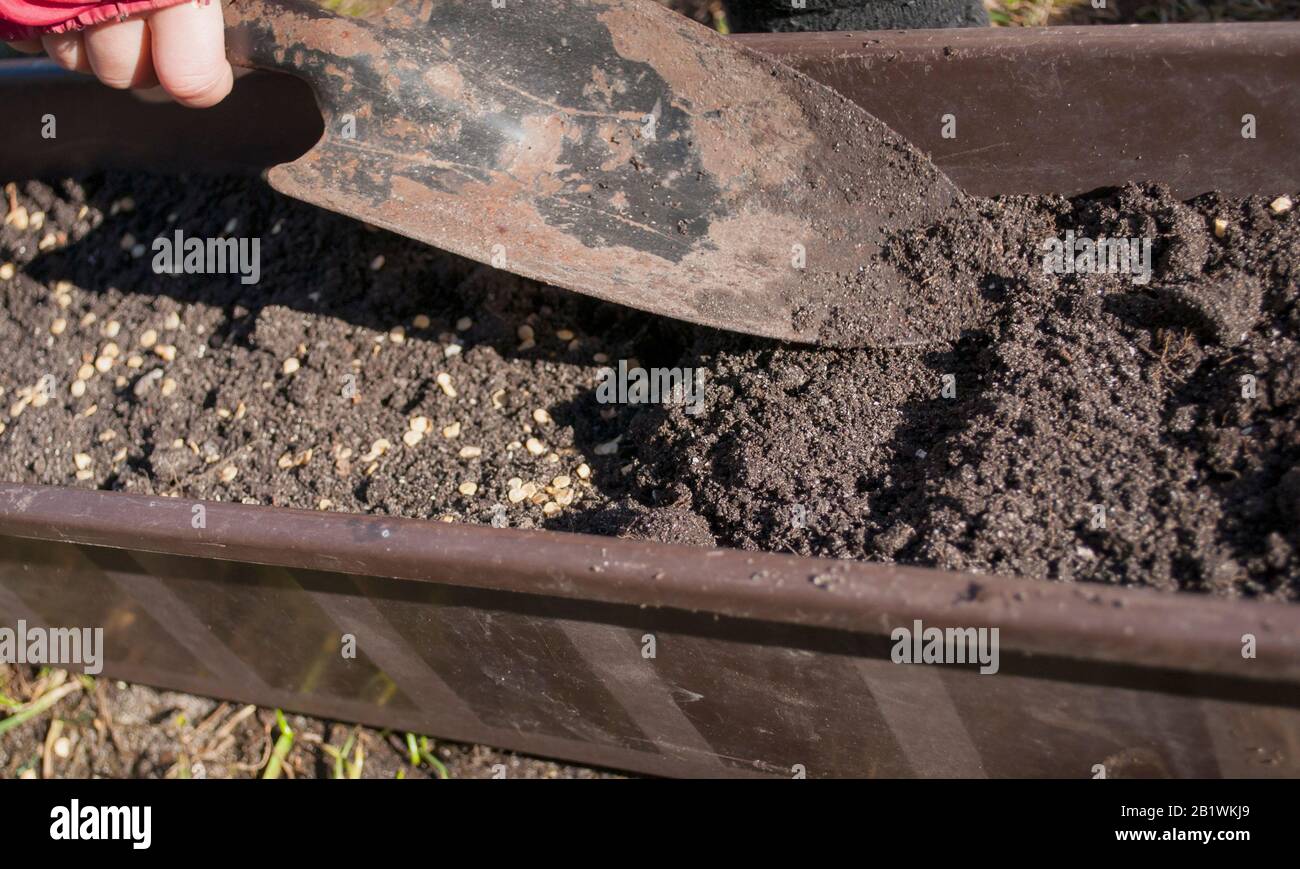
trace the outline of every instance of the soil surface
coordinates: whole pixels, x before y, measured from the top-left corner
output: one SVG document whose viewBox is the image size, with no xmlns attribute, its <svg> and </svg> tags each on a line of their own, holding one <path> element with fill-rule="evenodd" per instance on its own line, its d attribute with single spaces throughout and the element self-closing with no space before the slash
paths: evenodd
<svg viewBox="0 0 1300 869">
<path fill-rule="evenodd" d="M 979 294 L 990 310 L 980 326 L 949 342 L 893 350 L 817 350 L 691 327 L 530 283 L 281 197 L 256 180 L 118 176 L 17 187 L 19 207 L 44 215 L 40 229 L 3 227 L 0 255 L 16 272 L 1 284 L 0 342 L 21 348 L 0 377 L 6 429 L 0 436 L 0 478 L 296 507 L 612 534 L 644 534 L 708 544 L 980 570 L 1038 579 L 1081 580 L 1294 599 L 1300 596 L 1300 436 L 1297 432 L 1300 235 L 1294 213 L 1273 214 L 1268 199 L 1175 201 L 1159 187 L 1130 187 L 1085 197 L 963 200 L 943 223 L 893 239 L 889 255 L 910 278 Z M 146 242 L 180 229 L 188 236 L 251 236 L 261 239 L 261 282 L 244 286 L 236 275 L 155 275 Z M 1041 243 L 1072 230 L 1081 236 L 1152 239 L 1152 276 L 1144 286 L 1125 274 L 1045 274 Z M 623 359 L 631 367 L 698 368 L 705 382 L 704 408 L 599 403 L 600 368 Z"/>
</svg>

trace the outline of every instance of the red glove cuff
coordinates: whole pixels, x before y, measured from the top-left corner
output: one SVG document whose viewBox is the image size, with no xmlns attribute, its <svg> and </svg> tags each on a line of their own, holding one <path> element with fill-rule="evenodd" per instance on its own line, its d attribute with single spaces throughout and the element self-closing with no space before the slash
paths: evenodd
<svg viewBox="0 0 1300 869">
<path fill-rule="evenodd" d="M 0 41 L 18 41 L 35 39 L 42 35 L 77 30 L 107 21 L 178 5 L 189 0 L 128 0 L 124 2 L 87 2 L 83 0 L 0 0 Z"/>
</svg>

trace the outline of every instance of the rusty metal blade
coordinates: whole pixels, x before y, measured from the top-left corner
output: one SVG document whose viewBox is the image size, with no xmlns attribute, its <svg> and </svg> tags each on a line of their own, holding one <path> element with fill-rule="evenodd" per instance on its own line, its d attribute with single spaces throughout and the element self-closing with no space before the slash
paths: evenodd
<svg viewBox="0 0 1300 869">
<path fill-rule="evenodd" d="M 929 222 L 961 194 L 919 151 L 865 111 L 824 86 L 647 0 L 553 0 L 496 4 L 450 0 L 400 0 L 375 16 L 349 17 L 294 1 L 234 0 L 227 8 L 230 46 L 236 63 L 290 71 L 312 84 L 326 124 L 323 139 L 301 159 L 272 169 L 270 182 L 284 193 L 531 278 L 671 317 L 775 338 L 840 345 L 913 343 L 933 337 L 930 316 L 945 300 L 928 297 L 881 260 L 880 251 L 890 233 Z"/>
</svg>

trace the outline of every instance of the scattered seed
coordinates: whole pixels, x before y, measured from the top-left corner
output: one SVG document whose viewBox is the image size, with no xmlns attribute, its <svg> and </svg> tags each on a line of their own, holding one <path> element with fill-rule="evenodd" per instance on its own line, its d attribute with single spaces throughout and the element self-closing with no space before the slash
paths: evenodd
<svg viewBox="0 0 1300 869">
<path fill-rule="evenodd" d="M 428 329 L 431 325 L 431 321 L 430 317 L 424 314 L 418 314 L 413 319 L 413 326 L 418 329 L 423 330 Z"/>
<path fill-rule="evenodd" d="M 128 368 L 133 369 L 140 369 L 143 365 L 143 357 L 133 354 L 128 357 L 126 363 Z"/>
<path fill-rule="evenodd" d="M 285 359 L 282 365 L 282 370 L 285 375 L 292 375 L 300 369 L 300 361 L 295 357 L 290 357 Z"/>
<path fill-rule="evenodd" d="M 106 443 L 110 442 L 116 438 L 116 432 L 110 429 L 101 432 L 97 439 L 101 443 Z"/>
<path fill-rule="evenodd" d="M 67 320 L 61 317 L 55 319 L 51 324 L 49 328 L 50 333 L 55 336 L 62 335 L 65 331 L 67 327 Z"/>
<path fill-rule="evenodd" d="M 120 246 L 122 250 L 129 251 L 138 243 L 134 235 L 130 233 L 125 233 L 120 240 Z"/>
<path fill-rule="evenodd" d="M 112 339 L 117 337 L 121 329 L 121 323 L 115 320 L 111 320 L 106 322 L 101 330 L 101 334 L 105 337 Z"/>
<path fill-rule="evenodd" d="M 492 405 L 496 409 L 502 409 L 504 406 L 503 400 L 506 394 L 506 389 L 498 389 L 490 395 Z"/>
<path fill-rule="evenodd" d="M 418 432 L 423 435 L 429 432 L 431 428 L 431 422 L 427 417 L 421 416 L 415 416 L 410 419 L 409 424 L 410 431 Z"/>
<path fill-rule="evenodd" d="M 571 489 L 565 489 L 558 492 L 555 496 L 556 502 L 562 506 L 566 507 L 570 505 L 575 498 L 575 490 Z"/>
<path fill-rule="evenodd" d="M 29 401 L 25 400 L 21 400 L 11 405 L 9 409 L 9 417 L 16 419 L 21 415 L 28 405 Z"/>
<path fill-rule="evenodd" d="M 565 474 L 554 478 L 552 482 L 553 487 L 558 490 L 562 490 L 568 488 L 571 484 L 571 478 Z"/>
<path fill-rule="evenodd" d="M 45 251 L 56 247 L 59 243 L 58 237 L 53 233 L 46 233 L 38 243 L 38 250 Z"/>
<path fill-rule="evenodd" d="M 621 435 L 608 442 L 599 445 L 594 448 L 594 453 L 599 456 L 607 456 L 616 454 L 619 448 L 619 443 L 621 439 Z"/>
<path fill-rule="evenodd" d="M 546 409 L 539 408 L 532 411 L 532 417 L 534 421 L 541 425 L 546 425 L 552 423 L 552 418 Z"/>
<path fill-rule="evenodd" d="M 508 493 L 508 500 L 513 504 L 519 503 L 525 500 L 528 496 L 523 490 L 522 488 L 513 488 Z"/>
<path fill-rule="evenodd" d="M 589 479 L 591 475 L 591 468 L 585 463 L 578 465 L 576 473 L 580 479 L 585 480 Z"/>
<path fill-rule="evenodd" d="M 465 496 L 472 496 L 476 494 L 478 490 L 478 484 L 472 481 L 465 481 L 458 487 L 458 491 Z"/>
<path fill-rule="evenodd" d="M 1273 200 L 1269 205 L 1270 211 L 1275 215 L 1279 216 L 1288 212 L 1293 208 L 1293 202 L 1288 196 L 1281 196 Z"/>
<path fill-rule="evenodd" d="M 507 482 L 508 489 L 522 488 L 523 484 L 522 478 L 514 477 Z"/>
<path fill-rule="evenodd" d="M 384 267 L 386 260 L 382 254 L 374 257 L 369 266 L 372 271 L 379 271 Z"/>
<path fill-rule="evenodd" d="M 94 366 L 99 373 L 107 373 L 111 368 L 114 362 L 113 358 L 102 355 L 95 359 Z"/>
<path fill-rule="evenodd" d="M 453 343 L 447 346 L 444 350 L 444 358 L 451 358 L 460 355 L 464 349 L 461 345 Z"/>
<path fill-rule="evenodd" d="M 595 363 L 599 364 L 603 364 L 609 361 L 608 355 L 604 353 L 595 353 L 592 358 Z"/>
<path fill-rule="evenodd" d="M 177 381 L 171 378 L 165 378 L 161 386 L 161 392 L 164 397 L 169 396 L 175 393 L 178 387 Z"/>
<path fill-rule="evenodd" d="M 334 503 L 328 498 L 321 498 L 318 502 L 317 509 L 321 511 L 325 511 L 331 509 Z"/>
<path fill-rule="evenodd" d="M 64 309 L 68 308 L 71 304 L 72 299 L 70 294 L 65 292 L 56 294 L 55 298 L 56 302 L 60 308 Z"/>
<path fill-rule="evenodd" d="M 1228 222 L 1224 219 L 1220 218 L 1215 218 L 1213 221 L 1213 229 L 1215 236 L 1221 239 L 1225 237 L 1228 226 Z"/>
<path fill-rule="evenodd" d="M 93 465 L 93 459 L 89 454 L 82 452 L 74 454 L 74 464 L 77 470 L 85 470 L 89 468 Z"/>
<path fill-rule="evenodd" d="M 444 372 L 438 374 L 435 381 L 445 394 L 449 397 L 455 398 L 458 394 L 452 383 L 450 375 Z"/>
<path fill-rule="evenodd" d="M 70 387 L 70 393 L 75 398 L 79 398 L 85 395 L 86 389 L 86 385 L 84 380 L 79 379 L 73 381 Z"/>
<path fill-rule="evenodd" d="M 535 339 L 535 330 L 531 325 L 523 324 L 517 328 L 517 337 L 522 341 L 531 341 Z"/>
<path fill-rule="evenodd" d="M 388 334 L 388 339 L 395 344 L 400 344 L 404 343 L 406 339 L 405 328 L 399 325 L 392 328 Z"/>
<path fill-rule="evenodd" d="M 391 443 L 387 439 L 381 438 L 373 442 L 368 453 L 360 458 L 364 462 L 373 462 L 378 458 L 387 453 L 391 448 Z"/>
<path fill-rule="evenodd" d="M 87 328 L 96 322 L 97 318 L 94 312 L 88 312 L 80 319 L 80 326 L 83 328 Z"/>
<path fill-rule="evenodd" d="M 156 330 L 150 328 L 141 333 L 138 340 L 139 346 L 144 349 L 150 349 L 157 343 L 158 335 Z"/>
<path fill-rule="evenodd" d="M 446 439 L 454 439 L 459 437 L 462 430 L 461 422 L 453 422 L 442 429 L 442 436 Z"/>
<path fill-rule="evenodd" d="M 456 330 L 462 332 L 467 331 L 472 328 L 473 322 L 471 318 L 467 317 L 462 317 L 457 320 L 455 326 Z"/>
<path fill-rule="evenodd" d="M 99 355 L 114 359 L 119 358 L 121 350 L 119 346 L 116 342 L 110 341 L 105 343 Z"/>
<path fill-rule="evenodd" d="M 85 481 L 93 478 L 94 474 L 93 470 L 87 469 L 86 470 L 76 471 L 75 478 L 79 481 Z"/>
<path fill-rule="evenodd" d="M 424 438 L 424 434 L 421 432 L 410 430 L 403 434 L 403 442 L 409 447 L 416 447 Z"/>
<path fill-rule="evenodd" d="M 536 438 L 528 438 L 525 443 L 525 447 L 529 453 L 535 456 L 539 456 L 545 453 L 548 449 L 541 441 Z"/>
<path fill-rule="evenodd" d="M 13 263 L 4 263 L 0 265 L 0 280 L 3 280 L 7 281 L 12 279 L 17 271 Z"/>
<path fill-rule="evenodd" d="M 82 364 L 79 368 L 76 375 L 78 380 L 83 381 L 88 380 L 94 376 L 95 372 L 95 366 L 91 364 Z"/>
<path fill-rule="evenodd" d="M 573 340 L 575 336 L 575 333 L 568 329 L 560 329 L 555 333 L 557 338 L 562 341 L 567 342 Z"/>
<path fill-rule="evenodd" d="M 471 459 L 481 457 L 483 451 L 481 447 L 473 446 L 464 446 L 458 453 L 459 457 L 463 459 Z"/>
<path fill-rule="evenodd" d="M 180 328 L 181 322 L 179 314 L 173 311 L 166 314 L 164 321 L 164 329 L 170 331 L 174 331 Z"/>
<path fill-rule="evenodd" d="M 177 351 L 175 345 L 165 344 L 159 344 L 152 348 L 154 353 L 165 361 L 170 362 L 174 361 L 176 356 Z"/>
<path fill-rule="evenodd" d="M 220 478 L 222 482 L 229 483 L 235 480 L 239 473 L 238 468 L 233 465 L 227 465 L 220 471 Z"/>
</svg>

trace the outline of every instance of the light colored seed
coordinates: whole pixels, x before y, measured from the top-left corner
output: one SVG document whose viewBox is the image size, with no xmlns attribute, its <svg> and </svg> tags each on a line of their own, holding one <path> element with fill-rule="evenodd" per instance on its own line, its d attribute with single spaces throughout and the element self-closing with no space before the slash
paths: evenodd
<svg viewBox="0 0 1300 869">
<path fill-rule="evenodd" d="M 180 328 L 181 322 L 179 314 L 173 311 L 166 314 L 164 320 L 164 329 L 170 331 L 174 331 Z"/>
<path fill-rule="evenodd" d="M 100 433 L 97 439 L 101 443 L 106 443 L 110 442 L 116 438 L 116 432 L 110 429 L 108 429 Z"/>
<path fill-rule="evenodd" d="M 156 330 L 150 328 L 141 333 L 138 340 L 139 346 L 144 349 L 151 349 L 157 342 L 158 338 L 158 334 Z"/>
<path fill-rule="evenodd" d="M 43 389 L 37 391 L 32 395 L 31 404 L 34 408 L 42 408 L 49 402 L 49 394 Z"/>
<path fill-rule="evenodd" d="M 467 317 L 462 317 L 457 320 L 455 326 L 456 330 L 462 332 L 467 331 L 472 328 L 473 322 L 471 318 Z"/>
<path fill-rule="evenodd" d="M 102 355 L 95 359 L 94 366 L 99 373 L 107 373 L 111 368 L 115 361 L 110 357 Z"/>
<path fill-rule="evenodd" d="M 51 324 L 49 330 L 55 336 L 61 335 L 66 331 L 67 325 L 67 320 L 61 317 L 55 319 Z"/>
<path fill-rule="evenodd" d="M 133 354 L 127 358 L 126 363 L 127 367 L 131 369 L 140 369 L 143 365 L 143 357 Z"/>
<path fill-rule="evenodd" d="M 174 361 L 176 356 L 177 351 L 175 345 L 165 344 L 154 345 L 152 349 L 157 356 L 165 361 L 170 362 Z"/>
<path fill-rule="evenodd" d="M 88 418 L 96 414 L 98 409 L 98 404 L 92 404 L 83 411 L 83 416 Z"/>
<path fill-rule="evenodd" d="M 324 511 L 331 509 L 333 506 L 333 502 L 328 498 L 322 498 L 318 501 L 317 510 Z"/>
<path fill-rule="evenodd" d="M 94 471 L 90 469 L 78 471 L 75 474 L 75 478 L 79 481 L 84 481 L 92 479 L 94 475 Z"/>
<path fill-rule="evenodd" d="M 388 338 L 392 343 L 399 344 L 405 343 L 406 335 L 404 327 L 400 326 L 395 326 L 388 332 Z"/>
<path fill-rule="evenodd" d="M 442 428 L 442 436 L 447 439 L 454 439 L 459 437 L 462 430 L 461 422 L 454 422 Z"/>
<path fill-rule="evenodd" d="M 558 514 L 561 510 L 561 506 L 554 501 L 548 501 L 543 506 L 543 514 L 549 517 Z"/>
<path fill-rule="evenodd" d="M 59 244 L 59 240 L 55 233 L 46 233 L 38 243 L 38 250 L 45 251 L 54 248 Z"/>
<path fill-rule="evenodd" d="M 541 425 L 546 425 L 552 423 L 552 418 L 546 409 L 539 408 L 532 411 L 532 417 L 534 421 Z"/>
<path fill-rule="evenodd" d="M 119 345 L 116 342 L 110 341 L 105 343 L 100 353 L 101 356 L 105 356 L 111 359 L 115 359 L 119 357 L 121 352 Z"/>
<path fill-rule="evenodd" d="M 409 447 L 416 447 L 424 438 L 424 433 L 411 430 L 404 433 L 402 440 Z"/>
<path fill-rule="evenodd" d="M 86 389 L 85 381 L 78 379 L 79 380 L 74 380 L 70 387 L 70 393 L 75 398 L 79 398 L 85 395 Z"/>
<path fill-rule="evenodd" d="M 233 465 L 227 465 L 220 471 L 220 478 L 222 482 L 228 483 L 234 481 L 238 475 L 239 472 L 237 467 Z"/>
<path fill-rule="evenodd" d="M 26 231 L 30 225 L 30 218 L 26 207 L 19 206 L 10 210 L 6 216 L 4 223 L 13 226 L 19 231 Z"/>
<path fill-rule="evenodd" d="M 216 411 L 218 417 L 224 420 L 231 418 L 231 413 L 228 409 L 224 408 L 218 408 Z"/>
<path fill-rule="evenodd" d="M 118 464 L 125 460 L 128 454 L 128 448 L 123 447 L 113 454 L 112 461 L 114 464 Z"/>
<path fill-rule="evenodd" d="M 621 436 L 602 444 L 598 445 L 594 448 L 594 453 L 599 456 L 607 456 L 616 454 L 618 450 Z"/>
<path fill-rule="evenodd" d="M 80 366 L 77 372 L 77 379 L 83 381 L 88 380 L 94 376 L 95 372 L 95 366 L 88 363 Z"/>
<path fill-rule="evenodd" d="M 283 470 L 292 468 L 294 463 L 293 460 L 293 456 L 291 452 L 284 452 L 277 460 L 277 467 Z"/>
<path fill-rule="evenodd" d="M 456 398 L 458 394 L 457 391 L 453 385 L 449 374 L 444 372 L 438 374 L 436 378 L 436 383 L 448 397 Z"/>
<path fill-rule="evenodd" d="M 504 406 L 503 400 L 506 394 L 506 389 L 498 389 L 491 394 L 491 403 L 495 409 L 502 409 Z"/>
<path fill-rule="evenodd" d="M 92 312 L 88 312 L 80 319 L 79 323 L 82 328 L 87 328 L 95 323 L 98 317 Z"/>
<path fill-rule="evenodd" d="M 533 341 L 535 338 L 535 330 L 531 325 L 523 324 L 518 327 L 517 332 L 517 337 L 522 341 Z"/>
<path fill-rule="evenodd" d="M 451 358 L 460 355 L 464 349 L 461 345 L 453 343 L 444 348 L 444 358 Z"/>
<path fill-rule="evenodd" d="M 560 340 L 566 342 L 572 341 L 575 337 L 575 333 L 568 329 L 561 329 L 556 331 L 556 337 Z"/>
<path fill-rule="evenodd" d="M 1288 212 L 1293 208 L 1293 202 L 1288 196 L 1280 196 L 1269 204 L 1270 211 L 1275 215 L 1279 216 Z"/>
<path fill-rule="evenodd" d="M 177 381 L 171 378 L 167 378 L 163 380 L 161 387 L 161 392 L 163 396 L 169 396 L 175 393 L 178 387 Z"/>
<path fill-rule="evenodd" d="M 580 479 L 585 480 L 589 479 L 591 475 L 591 468 L 586 463 L 582 463 L 577 467 L 576 472 L 577 475 Z"/>
<path fill-rule="evenodd" d="M 571 484 L 571 478 L 566 475 L 561 475 L 554 478 L 552 482 L 552 485 L 555 489 L 560 490 L 568 488 Z"/>
<path fill-rule="evenodd" d="M 576 491 L 570 488 L 559 491 L 555 496 L 556 502 L 565 507 L 569 506 L 574 500 L 576 496 Z"/>
<path fill-rule="evenodd" d="M 56 302 L 60 308 L 65 309 L 71 305 L 72 299 L 70 293 L 58 293 L 55 297 Z"/>
<path fill-rule="evenodd" d="M 0 265 L 0 280 L 4 280 L 7 281 L 12 279 L 16 272 L 16 268 L 13 263 L 4 263 Z"/>
<path fill-rule="evenodd" d="M 525 496 L 529 498 L 533 498 L 539 493 L 540 489 L 537 483 L 530 481 L 520 487 Z"/>
<path fill-rule="evenodd" d="M 11 405 L 9 409 L 9 416 L 15 419 L 21 416 L 29 402 L 26 400 L 21 400 Z"/>
<path fill-rule="evenodd" d="M 415 416 L 410 419 L 409 424 L 409 430 L 424 434 L 428 433 L 431 429 L 431 422 L 427 417 L 421 416 Z"/>
<path fill-rule="evenodd" d="M 528 438 L 525 443 L 525 447 L 529 453 L 535 456 L 539 456 L 545 453 L 548 449 L 541 441 L 536 438 Z"/>
<path fill-rule="evenodd" d="M 604 353 L 595 353 L 592 358 L 595 363 L 599 364 L 603 364 L 609 361 L 608 355 Z"/>
<path fill-rule="evenodd" d="M 89 468 L 93 465 L 93 459 L 89 454 L 82 452 L 74 454 L 74 463 L 77 470 L 85 470 Z"/>
<path fill-rule="evenodd" d="M 30 214 L 30 225 L 32 229 L 39 230 L 44 227 L 46 216 L 44 212 L 40 211 L 37 211 Z"/>
<path fill-rule="evenodd" d="M 510 490 L 507 497 L 510 503 L 516 504 L 525 500 L 528 496 L 523 490 L 522 488 L 515 488 Z"/>
<path fill-rule="evenodd" d="M 115 320 L 110 320 L 104 324 L 101 330 L 101 334 L 107 338 L 113 339 L 117 337 L 121 329 L 121 323 Z"/>
<path fill-rule="evenodd" d="M 379 271 L 384 267 L 386 260 L 382 254 L 374 257 L 369 266 L 372 271 Z"/>
<path fill-rule="evenodd" d="M 476 494 L 478 490 L 478 486 L 476 482 L 470 481 L 465 481 L 458 488 L 459 493 L 466 496 L 472 496 Z"/>
<path fill-rule="evenodd" d="M 413 319 L 413 324 L 415 328 L 423 330 L 428 329 L 431 325 L 431 318 L 424 314 L 418 314 Z"/>
<path fill-rule="evenodd" d="M 125 233 L 120 240 L 120 246 L 122 250 L 130 250 L 138 243 L 134 235 L 130 233 Z"/>
<path fill-rule="evenodd" d="M 523 482 L 522 478 L 514 477 L 507 481 L 507 488 L 510 489 L 522 488 Z"/>
<path fill-rule="evenodd" d="M 300 369 L 300 361 L 295 357 L 289 357 L 282 362 L 282 370 L 285 375 L 292 375 Z"/>
<path fill-rule="evenodd" d="M 464 446 L 458 453 L 459 457 L 463 459 L 471 459 L 481 457 L 483 451 L 481 447 L 473 446 Z"/>
</svg>

